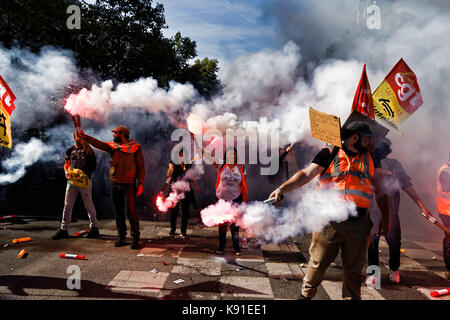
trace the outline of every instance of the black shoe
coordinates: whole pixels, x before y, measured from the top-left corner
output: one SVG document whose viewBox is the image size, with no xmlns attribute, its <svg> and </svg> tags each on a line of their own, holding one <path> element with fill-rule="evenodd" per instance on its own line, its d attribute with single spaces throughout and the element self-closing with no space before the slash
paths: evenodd
<svg viewBox="0 0 450 320">
<path fill-rule="evenodd" d="M 51 238 L 54 240 L 64 239 L 69 237 L 68 232 L 69 231 L 61 229 Z"/>
<path fill-rule="evenodd" d="M 119 238 L 114 244 L 115 247 L 121 247 L 126 245 L 126 243 L 125 238 Z"/>
<path fill-rule="evenodd" d="M 170 231 L 169 234 L 171 236 L 175 236 L 176 235 L 175 231 Z"/>
<path fill-rule="evenodd" d="M 100 233 L 99 235 L 99 229 L 96 227 L 92 227 L 94 228 L 91 228 L 87 235 L 87 238 L 95 238 L 99 237 Z"/>
<path fill-rule="evenodd" d="M 140 248 L 139 239 L 140 238 L 133 238 L 133 243 L 132 241 L 131 249 L 136 250 Z"/>
<path fill-rule="evenodd" d="M 300 293 L 300 297 L 296 300 L 310 300 L 313 298 L 310 298 L 306 297 L 301 294 Z"/>
<path fill-rule="evenodd" d="M 189 237 L 186 233 L 182 233 L 184 234 L 181 234 L 181 238 L 184 239 L 189 239 Z"/>
</svg>

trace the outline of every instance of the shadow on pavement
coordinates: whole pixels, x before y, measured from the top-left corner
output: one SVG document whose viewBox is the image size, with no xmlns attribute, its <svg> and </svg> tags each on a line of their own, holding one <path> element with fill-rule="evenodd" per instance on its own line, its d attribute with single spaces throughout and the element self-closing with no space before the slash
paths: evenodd
<svg viewBox="0 0 450 320">
<path fill-rule="evenodd" d="M 73 291 L 77 293 L 78 297 L 95 298 L 105 298 L 128 299 L 138 299 L 155 300 L 155 298 L 133 294 L 114 292 L 107 289 L 105 285 L 100 284 L 87 280 L 81 280 L 81 290 L 70 290 L 67 286 L 67 279 L 63 278 L 59 278 L 40 276 L 12 275 L 7 275 L 5 276 L 0 276 L 0 286 L 7 286 L 12 294 L 20 296 L 30 296 L 23 290 L 26 289 L 57 290 L 62 290 Z"/>
<path fill-rule="evenodd" d="M 189 294 L 191 292 L 217 293 L 238 294 L 248 294 L 252 295 L 259 294 L 263 294 L 263 293 L 256 291 L 228 284 L 222 283 L 218 281 L 207 281 L 171 290 L 171 292 L 160 299 L 167 300 L 192 300 L 192 296 L 191 298 Z"/>
</svg>

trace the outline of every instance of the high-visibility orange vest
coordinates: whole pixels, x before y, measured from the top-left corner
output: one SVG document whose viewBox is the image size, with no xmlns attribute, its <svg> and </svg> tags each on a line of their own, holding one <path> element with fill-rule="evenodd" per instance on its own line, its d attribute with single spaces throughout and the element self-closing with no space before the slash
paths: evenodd
<svg viewBox="0 0 450 320">
<path fill-rule="evenodd" d="M 247 200 L 247 195 L 248 191 L 247 190 L 247 186 L 245 178 L 243 171 L 243 165 L 242 168 L 238 165 L 236 165 L 238 168 L 240 172 L 241 176 L 241 190 L 243 201 L 244 202 L 248 201 Z M 228 164 L 226 164 L 219 170 L 217 178 L 215 189 L 217 190 L 218 187 L 220 182 L 220 177 L 221 173 L 226 166 L 228 166 Z"/>
<path fill-rule="evenodd" d="M 342 194 L 341 197 L 348 201 L 353 201 L 357 207 L 365 208 L 369 208 L 370 200 L 372 196 L 372 179 L 375 171 L 373 159 L 369 153 L 359 154 L 349 158 L 343 149 L 339 149 L 337 154 L 327 169 L 320 175 L 319 180 L 320 188 L 331 188 L 337 190 Z M 329 148 L 331 153 L 333 151 Z"/>
<path fill-rule="evenodd" d="M 444 192 L 442 186 L 441 182 L 439 178 L 441 174 L 445 172 L 449 174 L 450 174 L 450 168 L 447 163 L 444 166 L 439 169 L 437 176 L 437 209 L 438 213 L 445 215 L 449 215 L 450 217 L 450 192 Z"/>
<path fill-rule="evenodd" d="M 119 149 L 123 152 L 128 153 L 135 153 L 140 147 L 140 145 L 134 141 L 130 141 L 124 144 L 118 144 L 114 142 L 106 142 L 110 147 L 114 149 L 114 150 Z"/>
</svg>

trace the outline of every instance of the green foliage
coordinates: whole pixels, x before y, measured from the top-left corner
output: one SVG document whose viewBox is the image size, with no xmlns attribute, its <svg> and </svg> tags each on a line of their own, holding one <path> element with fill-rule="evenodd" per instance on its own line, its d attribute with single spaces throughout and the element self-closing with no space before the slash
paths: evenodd
<svg viewBox="0 0 450 320">
<path fill-rule="evenodd" d="M 55 0 L 0 0 L 0 41 L 8 48 L 16 45 L 38 51 L 42 46 L 49 45 L 69 49 L 75 52 L 78 66 L 84 69 L 90 69 L 105 79 L 111 78 L 121 81 L 132 81 L 142 77 L 153 76 L 161 87 L 167 87 L 171 79 L 183 83 L 189 81 L 197 88 L 200 93 L 208 96 L 221 87 L 217 75 L 217 61 L 206 58 L 191 65 L 190 61 L 197 56 L 195 41 L 178 33 L 172 38 L 165 38 L 161 31 L 166 27 L 163 4 L 153 4 L 153 0 L 99 0 L 93 5 L 83 1 Z M 65 24 L 70 15 L 65 12 L 70 4 L 77 4 L 82 8 L 81 29 L 69 30 Z"/>
<path fill-rule="evenodd" d="M 221 89 L 220 82 L 217 77 L 217 73 L 219 69 L 218 65 L 218 61 L 215 59 L 210 59 L 206 57 L 201 60 L 197 59 L 191 68 L 192 70 L 192 74 L 191 78 L 194 85 L 199 91 L 203 96 L 209 97 L 216 92 Z"/>
</svg>

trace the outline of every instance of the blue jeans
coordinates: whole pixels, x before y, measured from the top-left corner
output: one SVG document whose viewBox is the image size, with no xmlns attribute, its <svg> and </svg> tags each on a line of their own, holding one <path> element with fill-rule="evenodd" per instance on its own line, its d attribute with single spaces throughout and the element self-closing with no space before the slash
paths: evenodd
<svg viewBox="0 0 450 320">
<path fill-rule="evenodd" d="M 61 225 L 61 229 L 66 230 L 68 229 L 71 222 L 72 212 L 74 204 L 79 192 L 82 195 L 83 202 L 88 214 L 90 222 L 90 228 L 98 227 L 96 215 L 96 211 L 92 199 L 92 182 L 88 188 L 84 188 L 75 186 L 68 182 L 67 183 L 62 221 Z"/>
</svg>

